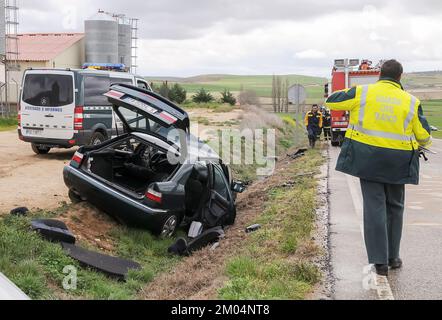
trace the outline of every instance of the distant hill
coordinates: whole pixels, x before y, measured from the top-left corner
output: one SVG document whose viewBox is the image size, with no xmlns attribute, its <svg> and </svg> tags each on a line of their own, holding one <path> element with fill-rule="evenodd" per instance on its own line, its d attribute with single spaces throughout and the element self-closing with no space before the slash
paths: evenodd
<svg viewBox="0 0 442 320">
<path fill-rule="evenodd" d="M 271 97 L 272 91 L 272 75 L 252 75 L 248 76 L 242 75 L 220 75 L 213 74 L 211 75 L 201 75 L 187 78 L 167 77 L 145 77 L 150 81 L 157 83 L 167 81 L 171 83 L 179 83 L 185 87 L 189 94 L 195 93 L 198 90 L 203 87 L 210 92 L 218 93 L 226 89 L 235 92 L 239 92 L 242 88 L 256 91 L 259 96 L 265 98 Z M 297 75 L 284 75 L 288 78 L 291 85 L 296 84 L 301 84 L 307 87 L 309 95 L 309 100 L 319 101 L 323 98 L 324 86 L 327 82 L 326 78 Z"/>
</svg>

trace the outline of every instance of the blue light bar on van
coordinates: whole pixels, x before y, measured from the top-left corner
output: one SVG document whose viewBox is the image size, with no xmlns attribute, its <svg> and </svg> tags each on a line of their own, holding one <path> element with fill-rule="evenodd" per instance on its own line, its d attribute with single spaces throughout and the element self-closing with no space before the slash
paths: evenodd
<svg viewBox="0 0 442 320">
<path fill-rule="evenodd" d="M 101 63 L 87 63 L 83 64 L 83 69 L 92 69 L 99 70 L 118 71 L 126 71 L 127 69 L 125 65 L 123 64 L 119 64 Z"/>
</svg>

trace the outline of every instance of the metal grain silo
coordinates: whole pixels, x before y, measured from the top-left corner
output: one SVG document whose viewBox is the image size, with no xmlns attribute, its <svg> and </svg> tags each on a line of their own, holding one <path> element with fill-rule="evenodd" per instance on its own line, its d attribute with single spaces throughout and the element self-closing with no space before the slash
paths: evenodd
<svg viewBox="0 0 442 320">
<path fill-rule="evenodd" d="M 6 55 L 6 27 L 5 8 L 5 0 L 0 0 L 0 55 Z"/>
<path fill-rule="evenodd" d="M 119 63 L 124 64 L 127 68 L 131 68 L 132 42 L 132 28 L 130 24 L 121 22 L 118 27 L 118 35 L 119 39 L 118 46 L 118 55 Z"/>
<path fill-rule="evenodd" d="M 119 63 L 118 52 L 118 23 L 116 19 L 102 12 L 98 12 L 95 16 L 85 21 L 85 32 L 86 54 L 86 63 L 110 63 L 114 64 Z"/>
</svg>

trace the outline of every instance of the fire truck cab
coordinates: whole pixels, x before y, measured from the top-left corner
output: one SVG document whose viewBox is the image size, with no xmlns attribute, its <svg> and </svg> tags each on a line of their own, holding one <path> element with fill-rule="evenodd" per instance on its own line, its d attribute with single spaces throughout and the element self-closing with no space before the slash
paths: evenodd
<svg viewBox="0 0 442 320">
<path fill-rule="evenodd" d="M 327 98 L 334 92 L 359 85 L 363 85 L 376 83 L 379 79 L 382 64 L 381 60 L 375 67 L 370 60 L 348 59 L 339 59 L 334 61 L 334 66 L 332 72 L 332 77 L 330 82 L 326 85 L 325 92 L 325 97 Z M 332 146 L 340 146 L 343 142 L 349 125 L 350 115 L 347 111 L 331 111 L 332 142 Z"/>
</svg>

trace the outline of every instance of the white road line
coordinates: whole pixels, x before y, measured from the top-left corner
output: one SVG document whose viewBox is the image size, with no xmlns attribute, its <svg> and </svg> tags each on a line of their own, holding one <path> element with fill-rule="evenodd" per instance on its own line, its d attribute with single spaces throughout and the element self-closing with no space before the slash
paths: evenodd
<svg viewBox="0 0 442 320">
<path fill-rule="evenodd" d="M 363 202 L 362 197 L 359 192 L 358 179 L 352 177 L 348 175 L 346 175 L 348 185 L 355 209 L 355 212 L 360 222 L 360 226 L 363 244 L 365 242 L 364 228 L 363 221 Z M 374 276 L 375 282 L 375 286 L 377 294 L 379 300 L 395 300 L 390 284 L 387 277 L 378 276 L 376 273 Z"/>
</svg>

